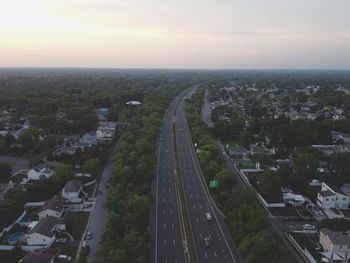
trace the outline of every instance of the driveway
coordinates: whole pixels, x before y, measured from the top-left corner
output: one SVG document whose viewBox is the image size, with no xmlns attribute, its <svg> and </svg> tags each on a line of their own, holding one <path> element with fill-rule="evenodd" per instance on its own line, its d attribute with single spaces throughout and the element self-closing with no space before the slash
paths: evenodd
<svg viewBox="0 0 350 263">
<path fill-rule="evenodd" d="M 87 228 L 92 234 L 92 238 L 86 241 L 86 245 L 90 246 L 90 251 L 88 257 L 88 263 L 92 263 L 94 258 L 100 237 L 106 220 L 107 214 L 107 210 L 103 206 L 107 194 L 106 187 L 108 183 L 108 180 L 112 173 L 112 161 L 109 159 L 102 173 L 100 184 L 98 189 L 101 191 L 101 194 L 96 196 L 94 207 L 90 214 Z"/>
</svg>

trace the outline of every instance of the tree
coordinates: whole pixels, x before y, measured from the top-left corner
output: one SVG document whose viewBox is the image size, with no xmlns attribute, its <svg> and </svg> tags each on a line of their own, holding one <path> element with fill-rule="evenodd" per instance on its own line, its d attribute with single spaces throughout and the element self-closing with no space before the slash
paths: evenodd
<svg viewBox="0 0 350 263">
<path fill-rule="evenodd" d="M 0 162 L 0 182 L 5 183 L 7 183 L 9 180 L 11 176 L 12 171 L 12 167 L 7 163 Z"/>
<path fill-rule="evenodd" d="M 60 165 L 58 166 L 57 166 L 54 172 L 54 174 L 52 178 L 55 181 L 61 183 L 74 179 L 74 174 L 73 167 L 68 165 Z"/>
<path fill-rule="evenodd" d="M 281 200 L 282 196 L 281 191 L 281 183 L 280 179 L 278 175 L 270 172 L 264 172 L 261 176 L 258 183 L 258 186 L 262 193 L 267 199 L 269 201 L 277 202 Z"/>
<path fill-rule="evenodd" d="M 331 156 L 331 165 L 333 170 L 335 170 L 336 174 L 341 177 L 343 177 L 347 179 L 350 178 L 349 174 L 350 166 L 350 154 L 348 153 L 336 153 Z"/>
</svg>

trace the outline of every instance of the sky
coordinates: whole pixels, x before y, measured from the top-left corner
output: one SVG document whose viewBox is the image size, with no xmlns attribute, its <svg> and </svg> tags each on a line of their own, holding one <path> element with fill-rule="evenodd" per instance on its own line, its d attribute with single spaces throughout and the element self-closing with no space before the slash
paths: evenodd
<svg viewBox="0 0 350 263">
<path fill-rule="evenodd" d="M 130 68 L 162 68 L 257 69 L 261 68 L 288 69 L 350 69 L 350 0 L 163 0 L 0 0 L 0 67 L 79 67 Z"/>
</svg>

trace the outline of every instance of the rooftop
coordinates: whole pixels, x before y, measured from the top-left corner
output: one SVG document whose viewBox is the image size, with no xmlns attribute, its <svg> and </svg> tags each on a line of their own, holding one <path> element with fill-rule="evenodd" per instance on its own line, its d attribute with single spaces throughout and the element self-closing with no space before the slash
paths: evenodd
<svg viewBox="0 0 350 263">
<path fill-rule="evenodd" d="M 66 183 L 63 190 L 68 193 L 69 192 L 79 192 L 83 185 L 84 184 L 80 181 L 76 180 L 74 180 L 70 181 L 66 182 Z"/>
<path fill-rule="evenodd" d="M 322 233 L 328 237 L 333 244 L 334 245 L 350 245 L 350 237 L 345 233 L 337 231 L 333 231 L 329 229 L 325 228 L 320 229 L 320 233 Z"/>
<path fill-rule="evenodd" d="M 49 216 L 41 220 L 30 230 L 29 230 L 28 234 L 37 233 L 41 234 L 45 236 L 52 237 L 53 235 L 52 230 L 56 225 L 60 224 L 64 224 L 64 220 Z"/>
</svg>

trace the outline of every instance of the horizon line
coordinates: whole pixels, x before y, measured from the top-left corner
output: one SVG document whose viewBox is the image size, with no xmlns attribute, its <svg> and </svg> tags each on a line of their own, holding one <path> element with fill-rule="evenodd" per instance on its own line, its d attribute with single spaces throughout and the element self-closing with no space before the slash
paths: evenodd
<svg viewBox="0 0 350 263">
<path fill-rule="evenodd" d="M 0 70 L 17 69 L 71 69 L 100 70 L 180 70 L 184 71 L 188 70 L 190 71 L 194 70 L 201 71 L 350 71 L 350 68 L 277 68 L 273 67 L 261 68 L 205 68 L 187 67 L 189 68 L 183 67 L 184 68 L 178 67 L 95 67 L 73 66 L 47 66 L 42 67 L 34 66 L 4 66 L 0 68 Z"/>
</svg>

